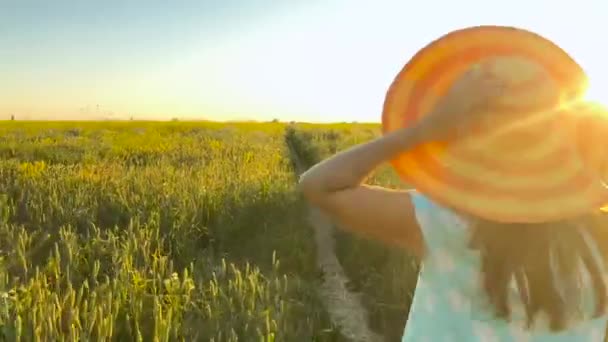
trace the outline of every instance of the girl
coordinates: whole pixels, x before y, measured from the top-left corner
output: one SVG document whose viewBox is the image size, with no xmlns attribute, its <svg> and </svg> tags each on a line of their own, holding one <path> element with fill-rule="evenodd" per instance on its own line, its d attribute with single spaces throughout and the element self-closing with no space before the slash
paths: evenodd
<svg viewBox="0 0 608 342">
<path fill-rule="evenodd" d="M 606 322 L 606 257 L 608 253 L 607 229 L 600 208 L 608 202 L 608 192 L 600 176 L 605 157 L 596 141 L 606 132 L 602 108 L 580 100 L 585 76 L 575 62 L 555 45 L 530 32 L 514 28 L 489 26 L 465 29 L 446 35 L 420 51 L 400 73 L 388 93 L 383 115 L 384 135 L 370 142 L 348 149 L 316 165 L 301 176 L 300 187 L 307 200 L 333 217 L 342 227 L 409 250 L 421 259 L 422 265 L 403 341 L 534 341 L 543 342 L 602 341 Z M 399 191 L 362 184 L 375 167 L 389 160 L 403 178 L 417 190 Z"/>
</svg>

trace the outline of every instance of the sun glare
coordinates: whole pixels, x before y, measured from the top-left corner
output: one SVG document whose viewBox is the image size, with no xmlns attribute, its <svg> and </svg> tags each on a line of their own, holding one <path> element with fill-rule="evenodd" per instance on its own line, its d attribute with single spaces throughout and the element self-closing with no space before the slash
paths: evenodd
<svg viewBox="0 0 608 342">
<path fill-rule="evenodd" d="M 588 100 L 602 103 L 603 104 L 608 104 L 608 78 L 602 77 L 598 77 L 601 75 L 593 74 L 589 76 L 589 81 L 587 90 L 585 95 L 585 99 Z"/>
</svg>

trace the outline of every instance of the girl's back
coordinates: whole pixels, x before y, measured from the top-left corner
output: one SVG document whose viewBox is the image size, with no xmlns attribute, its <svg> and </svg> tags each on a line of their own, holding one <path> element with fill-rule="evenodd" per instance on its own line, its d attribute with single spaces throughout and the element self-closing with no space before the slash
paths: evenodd
<svg viewBox="0 0 608 342">
<path fill-rule="evenodd" d="M 466 219 L 447 209 L 440 206 L 418 193 L 411 193 L 416 215 L 426 246 L 426 251 L 403 339 L 408 342 L 442 341 L 519 341 L 540 342 L 603 341 L 607 320 L 606 314 L 598 318 L 593 318 L 595 307 L 594 293 L 589 279 L 583 279 L 582 284 L 587 284 L 585 291 L 574 291 L 582 296 L 571 296 L 565 288 L 562 297 L 564 301 L 579 301 L 568 306 L 579 310 L 568 310 L 568 328 L 558 333 L 550 332 L 548 319 L 541 312 L 535 319 L 531 328 L 526 329 L 526 311 L 514 282 L 509 293 L 510 321 L 495 317 L 494 310 L 483 288 L 480 251 L 471 248 L 471 230 Z"/>
</svg>

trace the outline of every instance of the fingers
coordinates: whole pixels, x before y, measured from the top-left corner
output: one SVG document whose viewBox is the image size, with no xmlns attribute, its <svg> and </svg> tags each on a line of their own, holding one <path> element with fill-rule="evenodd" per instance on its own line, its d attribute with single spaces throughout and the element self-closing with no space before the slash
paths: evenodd
<svg viewBox="0 0 608 342">
<path fill-rule="evenodd" d="M 489 78 L 482 79 L 478 85 L 480 91 L 480 95 L 484 96 L 485 98 L 490 99 L 497 97 L 503 94 L 506 88 L 506 85 L 504 81 L 495 77 L 487 77 Z"/>
<path fill-rule="evenodd" d="M 500 94 L 506 87 L 505 81 L 502 78 L 498 77 L 493 73 L 491 65 L 488 63 L 479 63 L 474 65 L 468 70 L 465 73 L 460 79 L 459 86 L 467 88 L 474 91 L 479 94 L 486 94 L 490 95 L 495 94 Z"/>
<path fill-rule="evenodd" d="M 494 74 L 492 66 L 488 63 L 478 64 L 471 68 L 470 73 L 469 85 L 471 88 L 471 92 L 480 98 L 480 102 L 486 103 L 503 94 L 507 87 L 505 80 Z"/>
</svg>

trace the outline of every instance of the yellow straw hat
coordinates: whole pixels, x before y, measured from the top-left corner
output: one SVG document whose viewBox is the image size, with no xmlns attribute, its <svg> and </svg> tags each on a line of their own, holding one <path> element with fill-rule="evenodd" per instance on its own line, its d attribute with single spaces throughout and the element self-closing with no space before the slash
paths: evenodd
<svg viewBox="0 0 608 342">
<path fill-rule="evenodd" d="M 491 106 L 483 120 L 468 135 L 441 142 L 425 143 L 397 157 L 392 164 L 403 180 L 434 200 L 457 210 L 491 220 L 506 222 L 545 222 L 575 217 L 599 209 L 608 203 L 608 190 L 601 178 L 608 155 L 602 142 L 608 140 L 608 124 L 603 117 L 605 110 L 601 106 L 582 101 L 588 80 L 581 67 L 564 51 L 548 40 L 532 32 L 512 27 L 494 26 L 479 26 L 454 31 L 427 45 L 410 60 L 397 76 L 387 93 L 382 116 L 383 132 L 387 133 L 410 125 L 433 108 L 457 78 L 479 63 L 487 63 L 495 76 L 503 78 L 508 85 L 504 96 Z"/>
</svg>

